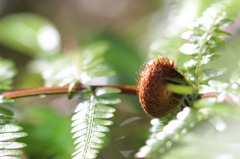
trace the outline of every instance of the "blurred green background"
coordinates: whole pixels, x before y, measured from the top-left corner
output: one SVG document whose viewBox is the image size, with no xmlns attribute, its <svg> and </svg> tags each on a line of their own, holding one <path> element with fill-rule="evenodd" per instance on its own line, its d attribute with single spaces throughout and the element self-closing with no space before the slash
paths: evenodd
<svg viewBox="0 0 240 159">
<path fill-rule="evenodd" d="M 76 52 L 83 47 L 89 44 L 101 41 L 105 41 L 110 45 L 105 55 L 105 59 L 112 69 L 116 71 L 116 76 L 107 81 L 108 84 L 136 85 L 136 81 L 142 64 L 154 56 L 150 57 L 149 52 L 153 52 L 157 50 L 154 42 L 166 38 L 180 38 L 181 31 L 186 29 L 186 25 L 200 15 L 203 10 L 211 4 L 214 0 L 185 0 L 181 1 L 173 0 L 155 0 L 151 1 L 135 0 L 22 0 L 0 0 L 0 56 L 6 58 L 12 59 L 15 63 L 18 73 L 14 79 L 13 88 L 16 89 L 29 88 L 43 85 L 43 80 L 37 69 L 33 67 L 33 61 L 42 58 L 51 58 Z M 75 100 L 68 101 L 65 95 L 52 95 L 44 98 L 32 97 L 16 99 L 16 115 L 28 136 L 19 140 L 29 145 L 24 150 L 26 157 L 30 159 L 69 159 L 74 149 L 71 131 L 71 112 L 79 101 Z M 113 119 L 114 123 L 110 128 L 110 132 L 105 140 L 105 146 L 98 156 L 99 159 L 113 158 L 117 159 L 128 158 L 132 158 L 141 146 L 143 146 L 148 134 L 149 124 L 150 118 L 144 114 L 138 102 L 138 98 L 134 96 L 121 95 L 122 103 L 116 106 L 117 110 Z M 101 84 L 101 80 L 95 80 L 94 84 Z"/>
</svg>

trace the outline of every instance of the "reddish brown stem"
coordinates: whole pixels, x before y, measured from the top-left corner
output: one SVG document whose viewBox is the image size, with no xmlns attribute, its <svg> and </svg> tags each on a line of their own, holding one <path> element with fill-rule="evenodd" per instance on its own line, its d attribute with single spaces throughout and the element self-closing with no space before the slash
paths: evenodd
<svg viewBox="0 0 240 159">
<path fill-rule="evenodd" d="M 61 86 L 43 87 L 37 87 L 28 89 L 24 89 L 9 91 L 4 92 L 2 95 L 3 96 L 9 98 L 17 98 L 24 97 L 41 95 L 54 94 L 61 94 L 68 93 L 69 85 L 64 85 L 66 86 Z M 95 90 L 96 88 L 107 87 L 118 88 L 121 90 L 121 94 L 128 94 L 137 95 L 137 88 L 136 86 L 122 85 L 91 85 L 92 89 Z M 80 84 L 73 87 L 70 92 L 75 92 L 86 89 L 86 87 Z M 213 97 L 213 98 L 217 97 L 218 94 L 214 92 L 210 93 L 209 93 L 201 95 L 201 98 L 209 98 Z"/>
<path fill-rule="evenodd" d="M 62 94 L 67 93 L 69 92 L 68 88 L 69 90 L 69 85 L 65 85 L 67 86 L 61 86 L 43 87 L 39 87 L 27 89 L 22 89 L 18 90 L 8 91 L 3 93 L 2 96 L 9 98 L 18 98 L 23 97 L 40 95 L 55 94 Z M 122 94 L 131 94 L 135 95 L 137 94 L 135 86 L 119 85 L 91 85 L 92 89 L 95 90 L 96 88 L 103 87 L 107 87 L 118 88 L 120 89 Z M 77 92 L 77 91 L 86 89 L 86 87 L 80 84 L 75 86 L 70 90 L 70 92 Z"/>
</svg>

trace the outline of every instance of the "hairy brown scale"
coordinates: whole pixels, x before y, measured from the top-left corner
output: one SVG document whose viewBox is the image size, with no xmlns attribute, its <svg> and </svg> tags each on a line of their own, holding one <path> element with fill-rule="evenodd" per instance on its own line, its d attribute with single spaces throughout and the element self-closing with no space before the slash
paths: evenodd
<svg viewBox="0 0 240 159">
<path fill-rule="evenodd" d="M 151 64 L 147 64 L 145 68 L 140 74 L 140 78 L 138 82 L 138 89 L 137 89 L 140 102 L 144 110 L 149 116 L 157 118 L 163 117 L 168 114 L 168 112 L 174 109 L 170 104 L 176 104 L 176 100 L 175 100 L 171 97 L 179 98 L 179 95 L 177 95 L 173 93 L 167 89 L 167 84 L 178 84 L 176 83 L 166 79 L 167 78 L 178 78 L 182 79 L 184 78 L 180 73 L 176 71 L 176 68 L 173 62 L 170 62 L 169 59 L 165 58 L 159 58 Z"/>
</svg>

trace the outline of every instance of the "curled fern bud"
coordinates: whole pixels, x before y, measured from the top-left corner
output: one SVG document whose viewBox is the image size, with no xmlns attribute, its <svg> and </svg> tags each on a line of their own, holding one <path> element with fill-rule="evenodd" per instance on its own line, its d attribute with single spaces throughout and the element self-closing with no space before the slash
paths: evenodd
<svg viewBox="0 0 240 159">
<path fill-rule="evenodd" d="M 183 75 L 181 75 L 178 71 L 177 73 L 176 67 L 174 64 L 174 62 L 170 62 L 169 59 L 165 58 L 160 58 L 156 60 L 151 64 L 147 64 L 145 68 L 140 74 L 140 77 L 138 81 L 138 89 L 137 89 L 140 102 L 144 110 L 149 116 L 157 118 L 163 117 L 169 113 L 169 111 L 176 109 L 172 106 L 177 104 L 177 101 L 173 99 L 176 98 L 181 98 L 181 96 L 174 93 L 168 90 L 167 87 L 168 84 L 180 84 L 168 79 L 184 79 Z"/>
</svg>

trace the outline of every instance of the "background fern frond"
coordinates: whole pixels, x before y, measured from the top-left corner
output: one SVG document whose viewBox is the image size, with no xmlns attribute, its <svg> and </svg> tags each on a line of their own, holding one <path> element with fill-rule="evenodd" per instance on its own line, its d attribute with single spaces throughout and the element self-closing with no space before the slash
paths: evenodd
<svg viewBox="0 0 240 159">
<path fill-rule="evenodd" d="M 220 132 L 225 130 L 226 126 L 225 124 L 229 124 L 228 126 L 234 126 L 229 123 L 229 117 L 233 118 L 232 121 L 237 122 L 239 121 L 239 109 L 231 105 L 224 103 L 216 103 L 217 99 L 201 99 L 194 104 L 194 108 L 185 108 L 177 114 L 177 119 L 170 121 L 165 127 L 160 119 L 153 119 L 151 123 L 152 127 L 151 131 L 154 132 L 151 136 L 146 142 L 146 146 L 142 147 L 135 157 L 142 158 L 160 158 L 167 159 L 172 157 L 181 158 L 202 158 L 203 155 L 206 158 L 220 151 L 215 152 L 211 152 L 210 150 L 215 150 L 209 146 L 209 151 L 203 153 L 204 154 L 199 154 L 199 149 L 203 149 L 206 145 L 206 137 L 202 134 L 206 134 L 207 132 L 212 133 L 210 129 L 202 128 L 203 125 L 207 123 L 211 123 L 215 128 L 217 132 L 214 133 L 220 135 L 222 134 Z M 196 145 L 195 141 L 200 142 L 197 140 L 203 136 L 205 143 L 202 143 L 202 145 Z M 226 148 L 227 152 L 231 152 L 238 153 L 234 149 Z M 226 145 L 222 144 L 218 147 L 224 148 Z M 237 141 L 232 140 L 231 143 L 237 143 Z M 193 148 L 193 153 L 188 151 Z M 212 144 L 213 148 L 217 144 Z"/>
<path fill-rule="evenodd" d="M 24 132 L 20 132 L 22 129 L 22 127 L 15 125 L 19 122 L 13 117 L 14 113 L 11 109 L 12 109 L 10 106 L 13 101 L 14 100 L 10 99 L 0 96 L 0 158 L 11 158 L 16 159 L 19 157 L 13 157 L 19 155 L 23 153 L 18 149 L 25 147 L 27 145 L 26 144 L 14 141 L 14 139 L 20 138 L 25 136 L 28 134 Z M 1 93 L 10 89 L 10 84 L 12 83 L 12 79 L 16 72 L 12 61 L 4 59 L 0 57 L 0 85 Z"/>
<path fill-rule="evenodd" d="M 97 42 L 83 48 L 84 49 L 74 51 L 67 54 L 58 54 L 50 58 L 40 59 L 33 62 L 33 65 L 42 76 L 45 82 L 45 86 L 50 86 L 57 85 L 61 86 L 66 85 L 71 83 L 75 83 L 80 81 L 84 84 L 93 78 L 103 76 L 109 76 L 114 74 L 114 72 L 110 70 L 105 62 L 103 57 L 105 52 L 108 48 L 108 44 L 104 42 Z"/>
<path fill-rule="evenodd" d="M 199 122 L 205 118 L 206 118 L 206 114 L 197 111 L 191 108 L 187 107 L 182 112 L 178 113 L 177 118 L 176 120 L 171 120 L 167 125 L 163 127 L 162 131 L 155 133 L 155 135 L 147 141 L 147 145 L 141 149 L 139 153 L 136 155 L 140 158 L 154 158 L 162 156 L 165 153 L 172 147 L 174 143 L 177 143 L 180 138 L 184 135 L 191 129 Z"/>
<path fill-rule="evenodd" d="M 33 64 L 35 69 L 36 68 L 38 69 L 35 71 L 39 72 L 44 80 L 45 86 L 50 86 L 57 85 L 61 86 L 66 85 L 75 81 L 79 80 L 78 70 L 76 66 L 77 60 L 75 56 L 75 54 L 63 54 L 65 55 L 60 55 L 52 56 L 51 58 L 43 59 L 36 60 Z"/>
<path fill-rule="evenodd" d="M 220 27 L 228 25 L 234 23 L 234 17 L 231 15 L 230 17 L 226 12 L 227 8 L 232 5 L 230 1 L 225 1 L 220 4 L 216 4 L 206 10 L 203 14 L 203 16 L 189 26 L 190 31 L 187 31 L 182 34 L 182 38 L 187 40 L 192 43 L 185 43 L 180 49 L 181 52 L 187 55 L 191 55 L 192 56 L 191 60 L 187 61 L 184 65 L 186 72 L 188 80 L 192 82 L 198 90 L 201 83 L 207 82 L 210 78 L 215 77 L 220 75 L 224 72 L 223 69 L 215 69 L 205 68 L 207 64 L 213 63 L 218 61 L 222 59 L 222 54 L 217 53 L 216 48 L 218 46 L 225 44 L 225 41 L 218 36 L 223 35 L 230 35 L 227 32 L 221 31 Z"/>
<path fill-rule="evenodd" d="M 103 59 L 104 54 L 108 48 L 108 43 L 104 42 L 97 42 L 99 43 L 91 44 L 91 45 L 86 47 L 82 52 L 82 65 L 81 63 L 82 69 L 81 78 L 81 82 L 86 83 L 90 80 L 97 77 L 108 76 L 110 76 L 114 74 L 115 72 L 111 70 L 109 70 L 109 66 L 105 63 L 104 58 Z"/>
</svg>

